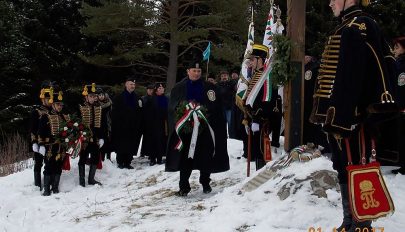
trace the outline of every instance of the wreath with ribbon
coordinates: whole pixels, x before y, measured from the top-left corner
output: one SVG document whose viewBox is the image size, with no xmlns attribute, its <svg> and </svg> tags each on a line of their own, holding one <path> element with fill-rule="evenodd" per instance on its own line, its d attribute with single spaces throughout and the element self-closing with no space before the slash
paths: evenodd
<svg viewBox="0 0 405 232">
<path fill-rule="evenodd" d="M 176 126 L 177 128 L 177 123 L 181 121 L 181 125 L 180 131 L 185 134 L 189 134 L 192 133 L 194 125 L 194 121 L 192 115 L 192 111 L 195 110 L 198 114 L 199 123 L 208 117 L 206 107 L 203 106 L 195 102 L 181 101 L 176 110 L 175 118 L 176 122 Z M 206 128 L 206 123 L 202 123 L 202 128 Z M 201 132 L 203 130 L 199 130 L 201 134 Z"/>
<path fill-rule="evenodd" d="M 321 150 L 324 148 L 317 146 L 316 145 L 312 143 L 307 143 L 309 144 L 299 146 L 292 149 L 289 154 L 286 158 L 283 164 L 285 166 L 289 166 L 292 162 L 296 161 L 303 162 L 307 162 L 313 159 L 318 158 L 321 156 Z"/>
<path fill-rule="evenodd" d="M 214 134 L 212 129 L 207 119 L 207 109 L 203 106 L 193 101 L 188 102 L 183 100 L 178 106 L 176 110 L 176 118 L 175 116 L 176 121 L 175 130 L 179 138 L 179 142 L 177 144 L 175 148 L 180 151 L 183 147 L 183 143 L 180 134 L 192 134 L 192 141 L 190 147 L 192 147 L 192 144 L 196 142 L 197 136 L 199 134 L 207 127 L 210 129 L 211 136 L 213 137 L 214 145 L 215 143 Z M 194 149 L 188 156 L 192 158 L 194 153 Z"/>
<path fill-rule="evenodd" d="M 83 142 L 89 139 L 92 135 L 92 133 L 88 126 L 85 125 L 80 118 L 74 115 L 68 121 L 64 121 L 60 123 L 59 132 L 56 136 L 56 140 L 60 142 L 62 147 L 72 158 L 76 158 L 79 154 L 82 148 Z"/>
</svg>

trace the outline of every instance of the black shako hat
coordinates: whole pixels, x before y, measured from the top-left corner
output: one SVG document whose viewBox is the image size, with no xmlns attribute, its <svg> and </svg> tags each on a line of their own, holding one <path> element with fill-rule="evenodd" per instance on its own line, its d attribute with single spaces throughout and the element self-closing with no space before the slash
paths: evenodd
<svg viewBox="0 0 405 232">
<path fill-rule="evenodd" d="M 184 62 L 184 67 L 187 69 L 195 68 L 200 69 L 202 68 L 201 60 L 197 59 L 194 59 L 190 60 Z"/>
<path fill-rule="evenodd" d="M 129 81 L 135 83 L 136 83 L 136 79 L 132 76 L 128 76 L 127 78 L 126 76 L 125 82 Z"/>
<path fill-rule="evenodd" d="M 259 57 L 263 59 L 264 59 L 268 58 L 269 52 L 269 50 L 267 46 L 260 44 L 255 44 L 253 45 L 253 49 L 251 55 L 252 56 Z"/>
</svg>

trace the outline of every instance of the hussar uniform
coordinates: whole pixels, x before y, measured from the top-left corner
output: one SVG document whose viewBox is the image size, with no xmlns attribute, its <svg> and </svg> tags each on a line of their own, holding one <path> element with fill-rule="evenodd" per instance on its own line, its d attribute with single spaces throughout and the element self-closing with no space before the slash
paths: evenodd
<svg viewBox="0 0 405 232">
<path fill-rule="evenodd" d="M 371 221 L 359 222 L 352 219 L 351 211 L 349 205 L 346 167 L 348 163 L 345 144 L 342 138 L 349 138 L 350 148 L 353 155 L 353 163 L 359 163 L 361 147 L 360 140 L 360 128 L 363 127 L 366 135 L 366 154 L 371 154 L 369 127 L 372 123 L 369 105 L 380 102 L 381 97 L 386 102 L 392 102 L 393 98 L 388 90 L 388 86 L 382 84 L 388 81 L 383 79 L 387 76 L 387 69 L 384 65 L 384 54 L 389 54 L 389 48 L 384 40 L 374 19 L 367 15 L 357 6 L 353 6 L 340 13 L 341 23 L 329 36 L 323 52 L 314 95 L 314 103 L 310 120 L 314 123 L 323 125 L 323 129 L 328 135 L 328 139 L 332 152 L 333 167 L 338 173 L 338 177 L 341 189 L 344 217 L 343 223 L 339 230 L 354 231 L 354 228 L 370 228 Z"/>
<path fill-rule="evenodd" d="M 100 148 L 104 145 L 104 141 L 106 137 L 106 118 L 101 105 L 97 101 L 91 104 L 86 101 L 85 103 L 79 106 L 81 118 L 83 123 L 91 130 L 91 136 L 85 142 L 85 148 L 80 152 L 80 156 L 78 164 L 79 168 L 79 182 L 81 186 L 85 187 L 85 165 L 89 156 L 90 156 L 90 166 L 88 178 L 88 184 L 91 185 L 98 184 L 102 184 L 94 179 L 98 163 L 100 162 L 101 156 Z M 95 83 L 90 84 L 92 85 L 85 85 L 82 94 L 84 96 L 91 94 L 98 94 Z"/>
<path fill-rule="evenodd" d="M 40 106 L 33 109 L 31 113 L 30 126 L 30 130 L 32 150 L 34 153 L 34 182 L 35 186 L 39 186 L 42 191 L 41 178 L 41 171 L 43 164 L 43 155 L 39 154 L 38 135 L 39 123 L 42 116 L 50 111 L 50 107 L 44 105 L 44 104 Z M 45 99 L 49 99 L 53 91 L 52 87 L 46 84 L 43 84 L 41 89 L 40 98 L 41 100 Z"/>
<path fill-rule="evenodd" d="M 251 141 L 251 157 L 256 163 L 256 168 L 257 170 L 261 168 L 265 165 L 263 150 L 263 136 L 267 136 L 272 131 L 272 146 L 280 147 L 279 141 L 281 122 L 282 105 L 281 98 L 278 94 L 277 88 L 272 88 L 271 98 L 270 101 L 263 101 L 264 89 L 265 88 L 261 87 L 253 102 L 253 106 L 247 104 L 243 101 L 243 110 L 245 113 L 245 118 L 242 123 L 246 125 L 251 125 L 255 123 L 259 124 L 260 130 L 257 132 L 253 133 Z M 263 68 L 253 70 L 253 75 L 248 84 L 246 95 L 247 99 L 252 93 L 252 91 L 262 77 L 263 73 Z M 269 51 L 265 45 L 254 44 L 251 56 L 255 56 L 259 57 L 263 60 L 263 64 L 268 55 Z"/>
<path fill-rule="evenodd" d="M 62 167 L 63 161 L 65 157 L 66 151 L 61 144 L 62 141 L 58 140 L 58 135 L 60 131 L 61 123 L 69 120 L 69 115 L 58 112 L 51 108 L 51 110 L 42 114 L 38 127 L 38 143 L 40 147 L 39 151 L 44 157 L 44 161 L 45 165 L 44 170 L 44 196 L 49 196 L 51 192 L 55 193 L 59 193 L 59 186 L 60 178 L 62 171 Z M 53 93 L 53 97 L 51 97 L 49 101 L 50 103 L 57 102 L 62 102 L 63 99 L 62 94 L 62 90 L 57 92 Z"/>
</svg>

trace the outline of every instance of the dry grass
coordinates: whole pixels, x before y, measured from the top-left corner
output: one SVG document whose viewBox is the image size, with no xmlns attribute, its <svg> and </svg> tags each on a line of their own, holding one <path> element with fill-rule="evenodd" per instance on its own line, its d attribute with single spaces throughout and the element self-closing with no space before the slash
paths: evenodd
<svg viewBox="0 0 405 232">
<path fill-rule="evenodd" d="M 18 133 L 13 133 L 15 134 L 2 135 L 3 139 L 2 138 L 3 143 L 0 146 L 0 176 L 6 176 L 26 169 L 32 167 L 33 163 L 32 157 L 32 153 L 29 150 L 29 144 L 27 140 L 22 136 Z"/>
</svg>

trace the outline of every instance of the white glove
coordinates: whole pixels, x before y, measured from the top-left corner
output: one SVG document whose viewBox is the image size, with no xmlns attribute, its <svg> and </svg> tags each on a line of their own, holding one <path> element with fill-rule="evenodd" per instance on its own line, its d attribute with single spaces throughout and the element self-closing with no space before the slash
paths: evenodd
<svg viewBox="0 0 405 232">
<path fill-rule="evenodd" d="M 104 139 L 99 139 L 98 144 L 99 144 L 99 148 L 101 148 L 104 144 Z"/>
<path fill-rule="evenodd" d="M 46 151 L 44 146 L 40 146 L 39 151 L 38 152 L 42 155 L 44 156 Z"/>
<path fill-rule="evenodd" d="M 252 123 L 251 128 L 251 129 L 253 133 L 259 131 L 260 129 L 259 124 L 257 123 Z"/>
<path fill-rule="evenodd" d="M 245 125 L 245 131 L 247 135 L 249 135 L 250 127 L 247 125 Z"/>
<path fill-rule="evenodd" d="M 39 151 L 39 147 L 37 143 L 33 143 L 35 144 L 32 144 L 32 148 L 33 152 L 34 152 L 38 153 Z"/>
</svg>

